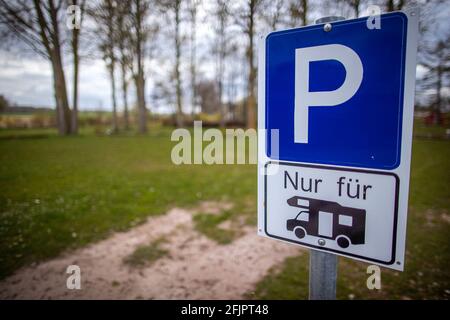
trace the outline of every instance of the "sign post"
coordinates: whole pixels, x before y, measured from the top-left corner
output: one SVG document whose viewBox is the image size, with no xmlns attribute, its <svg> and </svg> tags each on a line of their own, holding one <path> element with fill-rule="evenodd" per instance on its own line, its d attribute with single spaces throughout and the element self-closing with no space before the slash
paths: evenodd
<svg viewBox="0 0 450 320">
<path fill-rule="evenodd" d="M 309 300 L 332 300 L 336 299 L 337 264 L 338 262 L 337 255 L 332 254 L 311 249 L 310 252 L 309 279 Z"/>
<path fill-rule="evenodd" d="M 412 136 L 418 21 L 417 8 L 403 12 L 396 12 L 380 15 L 376 24 L 370 22 L 373 17 L 337 21 L 333 18 L 323 18 L 315 25 L 269 33 L 261 39 L 259 49 L 258 128 L 258 234 L 311 249 L 310 264 L 310 299 L 336 299 L 337 255 L 343 256 L 402 271 L 404 263 Z"/>
<path fill-rule="evenodd" d="M 309 279 L 309 300 L 336 300 L 336 285 L 337 279 L 338 259 L 336 255 L 311 249 L 310 250 Z M 317 19 L 315 22 L 316 24 L 327 23 L 337 21 L 345 20 L 345 17 L 335 16 L 330 16 Z M 332 31 L 330 30 L 331 24 L 324 25 L 324 30 Z"/>
</svg>

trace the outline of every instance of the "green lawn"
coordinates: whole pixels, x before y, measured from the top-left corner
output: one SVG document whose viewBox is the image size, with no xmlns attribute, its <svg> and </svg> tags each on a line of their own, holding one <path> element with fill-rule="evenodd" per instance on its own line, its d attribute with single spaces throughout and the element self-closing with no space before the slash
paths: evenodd
<svg viewBox="0 0 450 320">
<path fill-rule="evenodd" d="M 22 266 L 54 257 L 66 249 L 79 247 L 106 237 L 112 232 L 129 228 L 143 221 L 148 216 L 162 214 L 174 206 L 184 207 L 193 206 L 205 199 L 223 200 L 234 203 L 234 208 L 214 217 L 200 211 L 194 218 L 196 229 L 224 245 L 239 235 L 225 230 L 218 232 L 218 224 L 243 214 L 247 223 L 254 224 L 256 219 L 256 168 L 252 165 L 172 165 L 170 157 L 173 144 L 170 140 L 170 129 L 153 128 L 148 135 L 141 136 L 130 133 L 114 136 L 101 136 L 93 134 L 93 130 L 83 130 L 82 135 L 75 137 L 60 137 L 50 130 L 0 130 L 0 279 Z M 450 298 L 449 256 L 450 248 L 450 140 L 414 140 L 407 247 L 406 271 L 402 273 L 382 269 L 382 291 L 370 291 L 365 287 L 367 265 L 340 257 L 338 298 Z M 283 265 L 275 269 L 257 285 L 256 291 L 248 296 L 252 298 L 298 299 L 307 297 L 308 269 L 308 254 L 286 260 Z"/>
<path fill-rule="evenodd" d="M 58 137 L 54 133 L 42 138 L 36 131 L 33 135 L 24 131 L 26 138 L 14 131 L 14 135 L 21 138 L 11 138 L 11 132 L 0 132 L 0 278 L 8 275 L 21 266 L 55 256 L 67 248 L 78 247 L 105 237 L 113 231 L 123 230 L 142 222 L 146 217 L 165 213 L 171 207 L 182 207 L 191 206 L 206 198 L 233 202 L 238 212 L 254 212 L 244 208 L 253 205 L 256 194 L 256 167 L 252 165 L 173 165 L 170 158 L 172 146 L 176 143 L 170 141 L 171 129 L 158 129 L 145 136 L 131 135 L 106 136 L 84 135 L 76 137 Z"/>
</svg>

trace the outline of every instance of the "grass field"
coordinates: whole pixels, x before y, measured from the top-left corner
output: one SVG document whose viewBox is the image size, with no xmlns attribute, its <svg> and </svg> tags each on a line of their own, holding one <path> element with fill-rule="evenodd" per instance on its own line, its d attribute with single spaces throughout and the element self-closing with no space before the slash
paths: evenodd
<svg viewBox="0 0 450 320">
<path fill-rule="evenodd" d="M 11 132 L 0 132 L 0 183 L 1 187 L 0 202 L 1 219 L 0 230 L 0 276 L 4 277 L 23 265 L 55 256 L 64 249 L 78 247 L 105 237 L 112 232 L 129 228 L 143 221 L 147 216 L 163 214 L 171 207 L 184 207 L 193 205 L 204 199 L 214 199 L 234 202 L 237 212 L 250 212 L 244 208 L 255 199 L 256 191 L 255 167 L 250 165 L 219 165 L 209 166 L 205 165 L 177 166 L 172 164 L 170 156 L 173 143 L 170 139 L 170 129 L 159 130 L 146 136 L 124 135 L 106 136 L 82 135 L 78 137 L 60 137 L 53 135 L 43 137 L 26 133 L 26 137 L 10 138 Z"/>
<path fill-rule="evenodd" d="M 204 165 L 176 166 L 171 163 L 170 155 L 173 144 L 170 140 L 170 129 L 157 128 L 144 137 L 131 133 L 114 136 L 97 136 L 87 129 L 78 137 L 58 137 L 53 130 L 0 130 L 0 278 L 6 277 L 22 266 L 54 257 L 67 249 L 79 247 L 106 237 L 113 232 L 130 228 L 145 220 L 147 216 L 163 214 L 171 207 L 190 207 L 205 199 L 223 200 L 234 203 L 234 208 L 216 217 L 200 213 L 194 217 L 197 230 L 223 244 L 233 241 L 237 235 L 232 232 L 217 232 L 217 224 L 243 214 L 248 225 L 256 222 L 256 167 L 251 165 Z M 413 148 L 413 158 L 407 250 L 406 271 L 402 273 L 382 270 L 382 291 L 370 291 L 365 287 L 367 265 L 340 258 L 338 298 L 450 298 L 449 258 L 450 242 L 450 140 L 415 140 Z M 298 299 L 307 297 L 308 265 L 307 255 L 289 259 L 260 282 L 250 298 Z"/>
</svg>

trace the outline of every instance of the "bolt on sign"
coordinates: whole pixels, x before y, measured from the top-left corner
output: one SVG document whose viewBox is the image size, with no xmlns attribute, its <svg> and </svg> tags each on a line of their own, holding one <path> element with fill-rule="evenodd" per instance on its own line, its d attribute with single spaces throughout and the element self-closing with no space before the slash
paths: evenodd
<svg viewBox="0 0 450 320">
<path fill-rule="evenodd" d="M 400 270 L 404 268 L 405 245 L 412 137 L 418 22 L 418 9 L 379 15 L 379 28 L 368 28 L 367 17 L 272 32 L 261 38 L 259 47 L 258 146 L 258 233 L 263 236 Z"/>
</svg>

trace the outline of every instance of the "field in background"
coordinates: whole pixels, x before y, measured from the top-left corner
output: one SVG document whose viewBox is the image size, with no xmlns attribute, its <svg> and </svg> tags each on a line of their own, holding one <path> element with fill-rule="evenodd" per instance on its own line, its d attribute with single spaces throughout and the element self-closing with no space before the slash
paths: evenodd
<svg viewBox="0 0 450 320">
<path fill-rule="evenodd" d="M 68 249 L 82 246 L 106 237 L 113 232 L 130 228 L 144 221 L 146 217 L 165 213 L 169 207 L 190 207 L 207 198 L 235 203 L 234 209 L 209 220 L 199 215 L 197 229 L 225 245 L 234 239 L 230 234 L 218 234 L 214 228 L 218 223 L 243 217 L 249 225 L 256 222 L 256 167 L 249 165 L 206 165 L 176 166 L 171 163 L 170 152 L 174 143 L 170 141 L 171 128 L 151 127 L 148 136 L 139 136 L 131 132 L 114 136 L 96 135 L 95 128 L 85 127 L 79 137 L 58 137 L 53 129 L 12 130 L 6 129 L 0 130 L 0 253 L 0 278 L 9 275 L 20 267 L 53 257 Z M 447 269 L 450 264 L 450 190 L 450 140 L 414 140 L 406 267 L 405 273 L 382 270 L 382 290 L 376 293 L 366 288 L 366 264 L 340 259 L 338 298 L 450 298 L 450 277 Z M 249 298 L 299 299 L 307 297 L 308 255 L 290 259 L 274 270 L 258 284 L 255 292 L 249 292 Z"/>
</svg>

